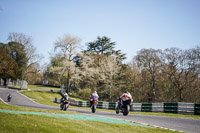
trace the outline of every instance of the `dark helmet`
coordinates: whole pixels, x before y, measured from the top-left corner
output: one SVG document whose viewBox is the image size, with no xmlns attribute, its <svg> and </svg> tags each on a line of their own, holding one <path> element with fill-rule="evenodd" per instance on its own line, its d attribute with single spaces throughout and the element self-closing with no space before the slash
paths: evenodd
<svg viewBox="0 0 200 133">
<path fill-rule="evenodd" d="M 127 89 L 124 93 L 128 93 Z"/>
</svg>

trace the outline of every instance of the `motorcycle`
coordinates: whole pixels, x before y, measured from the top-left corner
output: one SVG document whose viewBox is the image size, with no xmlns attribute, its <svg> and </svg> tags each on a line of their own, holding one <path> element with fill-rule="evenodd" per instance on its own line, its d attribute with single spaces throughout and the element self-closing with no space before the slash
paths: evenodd
<svg viewBox="0 0 200 133">
<path fill-rule="evenodd" d="M 123 113 L 124 116 L 127 116 L 130 110 L 130 106 L 132 102 L 132 99 L 131 98 L 126 96 L 127 97 L 123 97 L 122 102 L 123 103 L 119 105 L 119 100 L 118 102 L 118 106 L 116 108 L 116 114 Z"/>
<path fill-rule="evenodd" d="M 10 102 L 12 97 L 10 94 L 7 96 L 7 101 Z"/>
<path fill-rule="evenodd" d="M 96 107 L 98 103 L 98 99 L 94 97 L 93 99 L 89 99 L 91 100 L 91 105 L 92 103 L 91 107 L 92 113 L 95 113 L 96 111 Z"/>
<path fill-rule="evenodd" d="M 66 111 L 69 106 L 70 102 L 69 99 L 61 99 L 60 106 L 60 110 L 62 110 Z"/>
</svg>

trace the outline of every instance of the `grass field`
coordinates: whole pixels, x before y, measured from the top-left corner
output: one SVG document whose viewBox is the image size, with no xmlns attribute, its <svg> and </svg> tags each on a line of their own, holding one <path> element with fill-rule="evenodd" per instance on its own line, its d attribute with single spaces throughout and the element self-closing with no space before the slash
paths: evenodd
<svg viewBox="0 0 200 133">
<path fill-rule="evenodd" d="M 173 131 L 157 128 L 150 128 L 137 126 L 133 126 L 124 124 L 114 124 L 110 123 L 98 122 L 83 120 L 79 120 L 64 118 L 60 118 L 45 116 L 32 115 L 24 114 L 16 114 L 4 113 L 0 113 L 0 132 L 3 133 L 14 133 L 18 132 L 29 133 L 36 133 L 40 132 L 51 133 L 62 133 L 66 132 L 75 133 L 93 133 L 91 132 L 100 133 L 116 133 L 120 132 L 127 133 L 133 132 L 138 133 L 171 133 L 175 131 Z M 16 106 L 12 105 L 7 105 L 0 101 L 0 109 L 3 110 L 28 111 L 31 112 L 54 113 L 52 114 L 70 114 L 74 115 L 78 114 L 77 112 L 67 111 L 52 110 L 38 109 L 23 107 Z"/>
</svg>

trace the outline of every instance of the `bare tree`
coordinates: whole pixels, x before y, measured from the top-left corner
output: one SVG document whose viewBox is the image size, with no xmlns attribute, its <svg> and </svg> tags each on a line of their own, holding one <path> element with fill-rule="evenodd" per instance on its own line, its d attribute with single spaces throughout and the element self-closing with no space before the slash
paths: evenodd
<svg viewBox="0 0 200 133">
<path fill-rule="evenodd" d="M 62 37 L 58 37 L 58 38 L 54 44 L 54 51 L 58 51 L 64 58 L 70 61 L 73 61 L 71 60 L 75 57 L 74 56 L 79 52 L 77 51 L 79 47 L 80 49 L 80 45 L 81 39 L 77 37 L 69 35 L 70 34 L 66 34 Z"/>
<path fill-rule="evenodd" d="M 168 76 L 168 78 L 172 85 L 174 93 L 175 91 L 174 97 L 175 99 L 173 100 L 180 102 L 184 101 L 185 97 L 190 94 L 187 94 L 183 93 L 189 89 L 191 90 L 189 91 L 193 91 L 192 88 L 192 83 L 194 83 L 198 78 L 198 64 L 200 61 L 199 57 L 198 56 L 199 53 L 198 53 L 197 49 L 181 50 L 177 48 L 170 48 L 172 49 L 167 49 L 165 50 L 166 64 L 167 68 L 166 66 L 165 72 Z"/>
<path fill-rule="evenodd" d="M 147 84 L 149 84 L 150 88 L 151 91 L 148 94 L 149 98 L 149 102 L 155 101 L 156 99 L 156 89 L 157 89 L 156 85 L 157 75 L 160 73 L 161 69 L 160 70 L 162 63 L 162 57 L 161 59 L 162 52 L 161 50 L 147 49 L 141 49 L 143 50 L 139 51 L 137 57 L 136 55 L 137 65 L 140 67 L 142 67 L 142 71 L 143 79 L 147 81 Z"/>
</svg>

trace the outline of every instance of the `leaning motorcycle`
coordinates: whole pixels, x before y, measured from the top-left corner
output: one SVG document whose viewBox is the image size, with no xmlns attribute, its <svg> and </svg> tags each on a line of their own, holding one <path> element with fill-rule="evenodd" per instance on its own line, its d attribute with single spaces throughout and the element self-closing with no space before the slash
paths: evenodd
<svg viewBox="0 0 200 133">
<path fill-rule="evenodd" d="M 69 106 L 70 102 L 69 99 L 61 99 L 60 106 L 60 110 L 62 110 L 66 111 Z"/>
<path fill-rule="evenodd" d="M 91 98 L 92 103 L 91 107 L 92 113 L 95 113 L 96 111 L 96 107 L 98 103 L 98 99 L 97 98 L 93 98 L 92 100 Z"/>
<path fill-rule="evenodd" d="M 120 106 L 119 103 L 117 107 L 116 108 L 116 114 L 123 113 L 124 116 L 127 116 L 130 110 L 130 106 L 132 102 L 132 99 L 131 98 L 127 96 L 128 97 L 123 97 L 122 102 L 122 103 Z"/>
<path fill-rule="evenodd" d="M 7 96 L 7 101 L 10 102 L 12 97 L 10 94 Z"/>
</svg>

